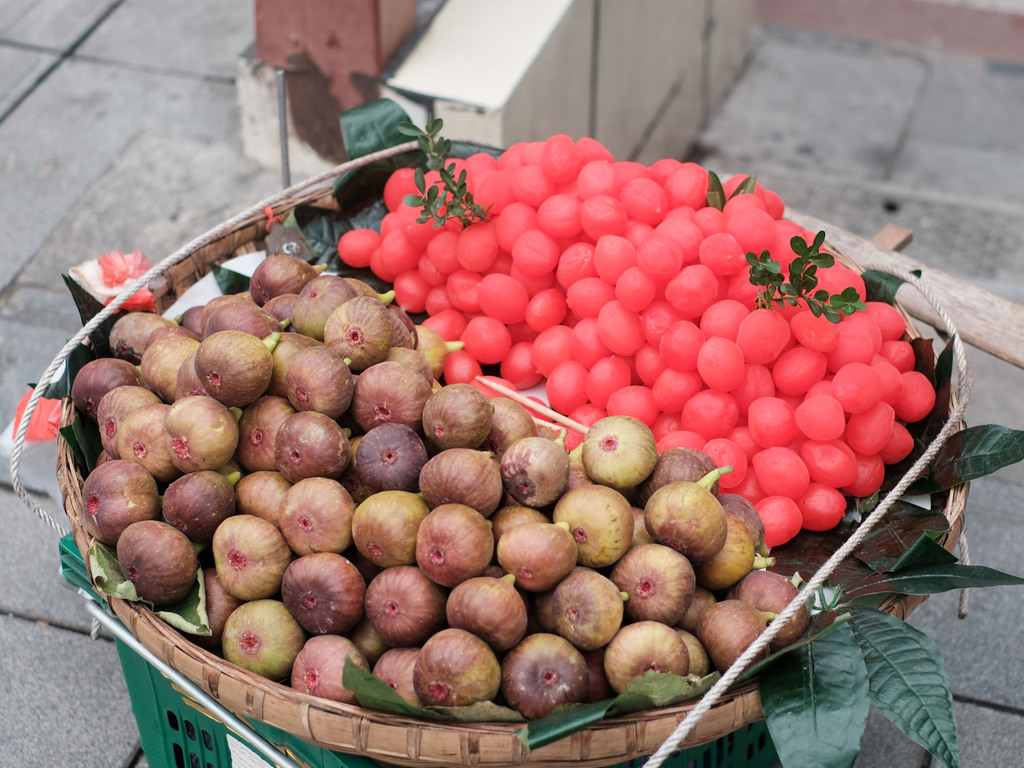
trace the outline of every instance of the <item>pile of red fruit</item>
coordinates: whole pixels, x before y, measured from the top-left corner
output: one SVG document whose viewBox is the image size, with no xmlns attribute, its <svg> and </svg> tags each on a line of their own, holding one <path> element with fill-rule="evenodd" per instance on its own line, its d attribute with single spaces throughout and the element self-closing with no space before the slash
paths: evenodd
<svg viewBox="0 0 1024 768">
<path fill-rule="evenodd" d="M 465 346 L 447 356 L 445 381 L 466 383 L 494 365 L 508 384 L 523 391 L 542 383 L 549 406 L 585 426 L 614 413 L 634 416 L 650 426 L 661 450 L 679 445 L 700 449 L 735 470 L 721 479 L 722 489 L 749 498 L 764 519 L 768 545 L 782 544 L 802 529 L 828 530 L 844 516 L 848 497 L 867 497 L 880 488 L 886 466 L 906 458 L 914 444 L 906 426 L 929 415 L 937 397 L 931 381 L 917 370 L 903 315 L 888 303 L 874 302 L 836 324 L 815 315 L 805 306 L 756 308 L 758 289 L 750 283 L 746 254 L 767 250 L 784 271 L 795 257 L 790 242 L 795 235 L 810 243 L 815 235 L 783 217 L 784 204 L 779 195 L 756 184 L 750 194 L 734 194 L 745 179 L 737 175 L 723 184 L 726 201 L 722 207 L 708 206 L 709 172 L 697 164 L 666 159 L 650 165 L 616 160 L 598 141 L 557 135 L 545 141 L 513 145 L 497 158 L 484 152 L 453 162 L 488 217 L 467 226 L 419 221 L 422 210 L 403 201 L 417 192 L 412 168 L 395 171 L 383 190 L 387 213 L 379 231 L 359 228 L 340 237 L 339 258 L 350 267 L 367 267 L 394 286 L 397 303 L 409 312 L 428 314 L 422 324 Z M 838 264 L 818 271 L 818 286 L 833 294 L 852 286 L 864 297 L 864 282 L 856 271 Z"/>
</svg>

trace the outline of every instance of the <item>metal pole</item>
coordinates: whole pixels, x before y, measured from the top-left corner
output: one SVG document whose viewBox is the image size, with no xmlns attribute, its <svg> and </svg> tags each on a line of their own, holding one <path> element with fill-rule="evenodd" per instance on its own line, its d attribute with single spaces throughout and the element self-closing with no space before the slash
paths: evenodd
<svg viewBox="0 0 1024 768">
<path fill-rule="evenodd" d="M 288 132 L 287 125 L 287 99 L 285 73 L 283 69 L 277 69 L 276 75 L 278 98 L 279 136 L 281 156 L 282 187 L 286 189 L 291 186 L 291 176 L 289 164 Z"/>
</svg>

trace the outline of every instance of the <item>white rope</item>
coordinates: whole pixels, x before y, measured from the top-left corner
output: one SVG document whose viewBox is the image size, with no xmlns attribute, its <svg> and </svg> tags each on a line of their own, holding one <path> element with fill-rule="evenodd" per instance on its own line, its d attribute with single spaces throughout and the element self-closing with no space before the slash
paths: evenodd
<svg viewBox="0 0 1024 768">
<path fill-rule="evenodd" d="M 957 405 L 940 431 L 922 455 L 862 523 L 854 534 L 834 553 L 802 588 L 790 603 L 705 694 L 645 764 L 645 768 L 658 768 L 687 737 L 699 721 L 722 697 L 738 678 L 759 656 L 788 621 L 823 584 L 839 564 L 849 556 L 864 538 L 882 519 L 889 509 L 925 471 L 946 440 L 957 430 L 974 390 L 974 376 L 955 325 L 937 300 L 914 274 L 886 265 L 876 265 L 869 267 L 897 276 L 917 288 L 936 310 L 952 340 L 959 384 Z"/>
<path fill-rule="evenodd" d="M 118 310 L 125 301 L 170 267 L 180 262 L 200 248 L 219 238 L 265 210 L 290 201 L 298 193 L 312 189 L 334 179 L 347 172 L 386 158 L 417 148 L 417 142 L 411 141 L 344 163 L 283 190 L 243 211 L 200 236 L 153 267 L 129 285 L 109 304 L 79 330 L 66 344 L 39 378 L 27 404 L 17 429 L 11 456 L 10 470 L 13 489 L 22 500 L 40 519 L 61 536 L 67 531 L 45 511 L 25 488 L 21 475 L 21 459 L 29 422 L 38 403 L 56 372 L 60 370 L 66 359 L 95 329 Z"/>
</svg>

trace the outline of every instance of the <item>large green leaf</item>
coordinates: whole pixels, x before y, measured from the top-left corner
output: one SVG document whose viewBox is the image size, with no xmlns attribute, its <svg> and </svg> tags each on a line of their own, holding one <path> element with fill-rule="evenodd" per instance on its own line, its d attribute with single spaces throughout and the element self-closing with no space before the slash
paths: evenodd
<svg viewBox="0 0 1024 768">
<path fill-rule="evenodd" d="M 856 758 L 866 725 L 869 707 L 867 671 L 850 628 L 846 623 L 795 653 L 785 655 L 762 673 L 760 687 L 761 702 L 768 728 L 784 768 L 848 768 Z"/>
<path fill-rule="evenodd" d="M 955 715 L 947 670 L 938 649 L 929 637 L 907 623 L 892 615 L 868 609 L 852 608 L 850 626 L 867 670 L 871 702 L 889 719 L 911 738 L 951 768 L 958 766 L 958 754 Z"/>
<path fill-rule="evenodd" d="M 990 424 L 966 428 L 953 434 L 941 448 L 932 464 L 930 475 L 915 483 L 910 492 L 931 492 L 952 487 L 990 474 L 1024 459 L 1024 432 L 1003 426 Z"/>
<path fill-rule="evenodd" d="M 851 600 L 869 595 L 887 593 L 914 595 L 930 595 L 957 589 L 979 588 L 995 586 L 1008 586 L 1024 584 L 1024 579 L 988 567 L 954 564 L 907 568 L 891 573 L 879 573 L 845 588 L 845 597 Z"/>
<path fill-rule="evenodd" d="M 406 142 L 408 138 L 397 129 L 398 125 L 409 120 L 409 116 L 396 102 L 385 98 L 370 102 L 346 111 L 340 115 L 339 120 L 346 153 L 351 160 Z"/>
</svg>

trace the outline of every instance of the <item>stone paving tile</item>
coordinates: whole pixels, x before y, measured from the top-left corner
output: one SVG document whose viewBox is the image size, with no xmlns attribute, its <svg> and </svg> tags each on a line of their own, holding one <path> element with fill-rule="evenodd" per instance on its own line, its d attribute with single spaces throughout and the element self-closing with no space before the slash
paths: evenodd
<svg viewBox="0 0 1024 768">
<path fill-rule="evenodd" d="M 17 43 L 23 45 L 41 47 L 56 51 L 64 51 L 77 41 L 113 7 L 118 4 L 118 0 L 0 0 L 0 41 Z"/>
<path fill-rule="evenodd" d="M 57 62 L 59 57 L 54 54 L 36 51 L 29 51 L 0 43 L 0 115 L 4 115 L 16 105 Z"/>
<path fill-rule="evenodd" d="M 762 30 L 750 63 L 719 111 L 712 117 L 700 140 L 703 157 L 712 168 L 717 157 L 728 157 L 739 170 L 752 163 L 784 163 L 793 168 L 841 175 L 844 179 L 884 178 L 907 119 L 908 111 L 924 81 L 926 69 L 918 59 L 888 49 L 850 44 L 835 45 L 832 39 Z M 877 84 L 884 81 L 887 87 L 880 89 Z"/>
<path fill-rule="evenodd" d="M 11 148 L 5 159 L 5 172 L 0 175 L 0 197 L 6 201 L 5 215 L 0 220 L 0 242 L 4 242 L 7 256 L 0 264 L 0 287 L 6 287 L 51 235 L 54 229 L 82 199 L 131 142 L 146 128 L 160 127 L 170 140 L 181 139 L 214 143 L 237 133 L 237 111 L 233 86 L 184 78 L 172 78 L 79 62 L 65 62 L 0 128 L 0 146 Z M 69 141 L 68 124 L 77 126 L 76 141 Z M 203 120 L 189 121 L 181 115 L 204 114 Z"/>
<path fill-rule="evenodd" d="M 116 768 L 129 765 L 138 747 L 138 729 L 130 709 L 130 703 L 113 642 L 106 640 L 90 640 L 88 635 L 3 614 L 0 618 L 0 740 L 3 764 L 20 768 L 53 768 L 59 766 L 82 768 Z"/>
<path fill-rule="evenodd" d="M 80 55 L 152 69 L 163 69 L 229 79 L 234 77 L 238 59 L 255 38 L 253 3 L 199 3 L 185 12 L 168 12 L 167 4 L 158 0 L 125 0 L 102 26 L 93 33 L 78 51 Z"/>
</svg>

